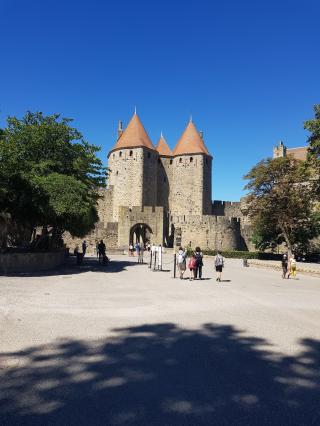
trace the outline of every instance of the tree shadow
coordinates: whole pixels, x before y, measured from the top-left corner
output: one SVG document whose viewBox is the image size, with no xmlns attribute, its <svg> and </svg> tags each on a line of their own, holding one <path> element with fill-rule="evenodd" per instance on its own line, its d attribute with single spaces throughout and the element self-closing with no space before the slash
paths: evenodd
<svg viewBox="0 0 320 426">
<path fill-rule="evenodd" d="M 23 273 L 14 273 L 6 274 L 6 276 L 16 276 L 21 277 L 25 276 L 30 277 L 40 277 L 51 276 L 68 275 L 79 274 L 87 272 L 93 272 L 116 273 L 125 270 L 129 267 L 139 265 L 137 261 L 119 260 L 113 260 L 112 258 L 108 265 L 100 264 L 97 258 L 90 257 L 84 258 L 83 262 L 79 266 L 76 262 L 76 258 L 72 256 L 66 260 L 65 264 L 57 268 L 49 270 Z"/>
<path fill-rule="evenodd" d="M 182 329 L 170 323 L 147 325 L 114 330 L 115 336 L 104 341 L 61 340 L 49 345 L 31 347 L 21 352 L 2 354 L 3 367 L 0 371 L 0 425 L 177 425 L 300 425 L 317 425 L 320 421 L 320 342 L 308 338 L 300 342 L 303 346 L 302 352 L 294 357 L 285 357 L 273 352 L 267 341 L 254 337 L 248 337 L 232 326 L 208 324 L 197 330 Z"/>
</svg>

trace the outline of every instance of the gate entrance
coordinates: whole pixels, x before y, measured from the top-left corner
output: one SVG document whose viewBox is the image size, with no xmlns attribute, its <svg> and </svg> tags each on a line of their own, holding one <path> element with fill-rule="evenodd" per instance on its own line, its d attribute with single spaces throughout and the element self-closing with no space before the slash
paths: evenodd
<svg viewBox="0 0 320 426">
<path fill-rule="evenodd" d="M 144 223 L 138 223 L 131 227 L 130 232 L 129 240 L 129 244 L 135 244 L 138 242 L 144 245 L 148 242 L 150 242 L 150 237 L 152 233 L 152 230 L 150 226 Z"/>
</svg>

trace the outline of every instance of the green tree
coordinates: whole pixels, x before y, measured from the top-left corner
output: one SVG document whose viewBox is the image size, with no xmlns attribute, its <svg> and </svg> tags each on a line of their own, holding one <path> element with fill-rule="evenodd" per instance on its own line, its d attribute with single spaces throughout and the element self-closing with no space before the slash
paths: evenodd
<svg viewBox="0 0 320 426">
<path fill-rule="evenodd" d="M 310 120 L 305 121 L 304 128 L 311 133 L 308 139 L 309 146 L 308 149 L 308 165 L 312 168 L 313 176 L 312 182 L 319 201 L 320 197 L 320 104 L 314 106 L 315 118 Z"/>
<path fill-rule="evenodd" d="M 7 121 L 7 126 L 0 135 L 0 213 L 9 214 L 16 230 L 14 243 L 18 244 L 23 239 L 28 239 L 25 235 L 31 236 L 36 227 L 42 227 L 45 237 L 52 236 L 51 241 L 55 243 L 60 240 L 64 231 L 69 231 L 72 235 L 81 237 L 91 230 L 97 220 L 97 204 L 99 197 L 99 188 L 105 185 L 106 171 L 96 154 L 99 148 L 86 142 L 80 132 L 70 126 L 71 119 L 63 118 L 58 114 L 45 116 L 40 112 L 28 112 L 23 118 L 9 117 Z"/>
<path fill-rule="evenodd" d="M 319 216 L 315 209 L 315 195 L 310 181 L 311 173 L 310 169 L 305 167 L 303 162 L 294 159 L 290 157 L 263 160 L 253 167 L 245 177 L 249 182 L 245 187 L 249 192 L 247 203 L 244 213 L 250 217 L 254 230 L 254 240 L 259 248 L 266 248 L 285 242 L 290 253 L 299 245 L 306 246 L 311 239 L 319 234 Z"/>
</svg>

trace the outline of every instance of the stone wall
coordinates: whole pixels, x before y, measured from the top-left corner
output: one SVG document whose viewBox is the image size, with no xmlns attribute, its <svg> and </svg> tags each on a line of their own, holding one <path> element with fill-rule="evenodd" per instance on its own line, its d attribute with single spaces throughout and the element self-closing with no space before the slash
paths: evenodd
<svg viewBox="0 0 320 426">
<path fill-rule="evenodd" d="M 103 223 L 113 222 L 113 213 L 114 191 L 114 187 L 110 185 L 107 189 L 101 189 L 100 194 L 102 198 L 98 201 L 98 213 L 100 221 L 105 222 Z"/>
<path fill-rule="evenodd" d="M 4 274 L 27 273 L 36 272 L 55 269 L 60 266 L 65 262 L 67 255 L 67 250 L 62 250 L 60 251 L 51 252 L 27 253 L 10 253 L 0 254 L 0 274 Z"/>
<path fill-rule="evenodd" d="M 158 176 L 157 183 L 157 206 L 162 206 L 166 211 L 170 211 L 171 207 L 170 199 L 173 171 L 173 159 L 169 157 L 160 157 L 158 161 L 157 176 Z"/>
<path fill-rule="evenodd" d="M 164 212 L 163 207 L 146 207 L 136 207 L 130 208 L 124 207 L 120 207 L 119 212 L 118 237 L 118 248 L 127 248 L 129 243 L 130 229 L 137 224 L 147 224 L 151 228 L 152 232 L 150 236 L 150 242 L 156 244 L 163 244 L 164 232 Z"/>
<path fill-rule="evenodd" d="M 131 207 L 135 205 L 139 206 L 143 206 L 143 172 L 144 148 L 136 148 L 134 149 L 124 149 L 115 151 L 109 155 L 109 167 L 110 171 L 109 180 L 109 187 L 114 186 L 113 207 L 113 220 L 114 222 L 118 221 L 119 207 L 125 205 Z"/>
<path fill-rule="evenodd" d="M 212 158 L 208 156 L 204 156 L 203 159 L 203 190 L 202 188 L 203 194 L 203 207 L 202 214 L 205 215 L 209 215 L 211 214 L 212 206 L 211 208 L 212 200 Z"/>
<path fill-rule="evenodd" d="M 173 158 L 173 176 L 171 188 L 171 215 L 202 215 L 203 213 L 204 206 L 211 204 L 211 179 L 209 179 L 209 170 L 211 166 L 207 156 L 203 155 L 181 155 Z"/>
<path fill-rule="evenodd" d="M 212 214 L 215 215 L 219 216 L 236 217 L 243 217 L 243 215 L 241 211 L 241 203 L 239 202 L 222 201 L 218 200 L 214 200 L 212 203 Z"/>
<path fill-rule="evenodd" d="M 158 166 L 159 156 L 157 151 L 144 148 L 143 151 L 143 193 L 142 206 L 155 206 L 157 203 L 157 172 Z M 139 206 L 139 204 L 135 203 L 130 207 L 135 206 Z"/>
<path fill-rule="evenodd" d="M 179 245 L 186 246 L 191 245 L 191 247 L 199 246 L 203 249 L 238 250 L 241 245 L 240 224 L 240 220 L 236 218 L 231 218 L 206 215 L 204 216 L 192 215 L 190 216 L 173 216 L 173 221 L 175 229 L 175 245 Z"/>
</svg>

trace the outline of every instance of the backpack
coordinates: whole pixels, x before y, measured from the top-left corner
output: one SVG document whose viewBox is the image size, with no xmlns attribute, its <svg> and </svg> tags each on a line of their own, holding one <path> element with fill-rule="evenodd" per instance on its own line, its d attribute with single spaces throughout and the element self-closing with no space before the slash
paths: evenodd
<svg viewBox="0 0 320 426">
<path fill-rule="evenodd" d="M 215 261 L 215 266 L 223 266 L 223 257 L 221 255 L 217 255 Z"/>
<path fill-rule="evenodd" d="M 185 253 L 179 253 L 178 256 L 178 263 L 180 264 L 185 262 Z"/>
<path fill-rule="evenodd" d="M 197 265 L 196 260 L 197 259 L 191 258 L 189 262 L 189 268 L 191 269 L 195 269 Z"/>
</svg>

